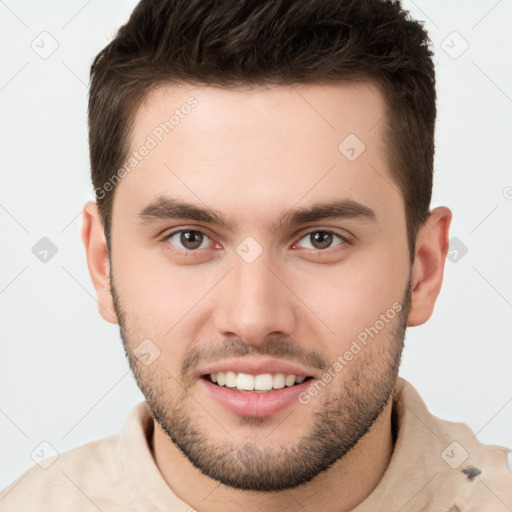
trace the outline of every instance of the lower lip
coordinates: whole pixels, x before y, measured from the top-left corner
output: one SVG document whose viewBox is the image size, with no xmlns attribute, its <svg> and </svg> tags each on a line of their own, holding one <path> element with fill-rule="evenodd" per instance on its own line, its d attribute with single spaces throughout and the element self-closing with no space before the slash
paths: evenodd
<svg viewBox="0 0 512 512">
<path fill-rule="evenodd" d="M 263 393 L 249 392 L 239 392 L 213 383 L 206 378 L 199 379 L 201 384 L 212 397 L 220 404 L 229 411 L 240 416 L 259 417 L 266 417 L 277 413 L 298 402 L 298 396 L 311 385 L 313 379 L 306 380 L 303 383 L 288 387 Z"/>
</svg>

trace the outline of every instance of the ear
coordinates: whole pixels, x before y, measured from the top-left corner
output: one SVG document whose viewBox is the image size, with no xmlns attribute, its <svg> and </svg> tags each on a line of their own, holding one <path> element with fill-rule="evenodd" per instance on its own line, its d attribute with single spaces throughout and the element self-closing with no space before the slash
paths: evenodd
<svg viewBox="0 0 512 512">
<path fill-rule="evenodd" d="M 105 320 L 113 324 L 117 324 L 117 318 L 114 307 L 110 287 L 110 265 L 106 241 L 97 203 L 90 201 L 85 204 L 83 211 L 82 238 L 85 247 L 89 272 L 98 298 L 98 308 L 101 315 Z"/>
<path fill-rule="evenodd" d="M 452 217 L 451 211 L 445 207 L 438 207 L 431 211 L 429 216 L 425 223 L 418 232 L 415 249 L 415 258 L 412 270 L 412 289 L 411 306 L 408 318 L 408 326 L 420 325 L 426 322 L 432 314 L 436 300 L 439 294 L 442 284 L 444 269 L 449 243 L 449 229 Z"/>
</svg>

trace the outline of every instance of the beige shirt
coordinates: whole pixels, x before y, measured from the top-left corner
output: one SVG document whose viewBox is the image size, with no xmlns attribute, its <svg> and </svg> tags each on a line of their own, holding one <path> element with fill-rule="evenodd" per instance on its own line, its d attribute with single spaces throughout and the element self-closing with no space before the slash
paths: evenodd
<svg viewBox="0 0 512 512">
<path fill-rule="evenodd" d="M 465 424 L 444 421 L 429 413 L 424 403 L 412 385 L 399 377 L 394 393 L 393 417 L 397 427 L 397 439 L 389 466 L 376 488 L 353 512 L 477 512 L 512 512 L 512 453 L 504 447 L 480 443 Z M 153 459 L 150 447 L 154 421 L 145 402 L 140 402 L 131 412 L 121 434 L 86 444 L 35 465 L 0 493 L 0 512 L 86 512 L 135 511 L 190 512 L 194 510 L 175 495 L 161 475 Z"/>
</svg>

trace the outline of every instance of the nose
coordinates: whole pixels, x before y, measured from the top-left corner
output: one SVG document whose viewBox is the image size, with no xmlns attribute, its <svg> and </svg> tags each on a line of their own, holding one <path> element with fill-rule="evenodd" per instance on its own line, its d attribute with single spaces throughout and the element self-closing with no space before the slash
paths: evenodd
<svg viewBox="0 0 512 512">
<path fill-rule="evenodd" d="M 263 343 L 269 335 L 282 335 L 291 336 L 296 329 L 297 315 L 299 306 L 299 302 L 290 289 L 285 275 L 263 254 L 255 261 L 249 263 L 235 255 L 233 268 L 226 277 L 226 281 L 219 287 L 214 314 L 216 329 L 224 336 L 237 335 L 246 343 L 252 345 L 258 345 Z"/>
</svg>

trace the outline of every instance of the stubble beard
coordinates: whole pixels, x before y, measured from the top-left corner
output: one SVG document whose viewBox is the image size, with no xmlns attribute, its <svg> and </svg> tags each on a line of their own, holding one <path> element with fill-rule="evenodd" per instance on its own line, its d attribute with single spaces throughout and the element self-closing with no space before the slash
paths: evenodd
<svg viewBox="0 0 512 512">
<path fill-rule="evenodd" d="M 126 317 L 111 276 L 111 288 L 125 353 L 138 386 L 146 398 L 147 404 L 156 422 L 193 465 L 205 475 L 225 485 L 239 490 L 269 492 L 291 489 L 309 482 L 342 458 L 366 435 L 391 399 L 397 378 L 403 349 L 411 298 L 410 279 L 401 304 L 403 308 L 386 328 L 387 336 L 384 340 L 381 336 L 373 340 L 341 371 L 342 377 L 334 378 L 329 386 L 321 391 L 315 399 L 316 403 L 309 434 L 305 435 L 294 446 L 275 448 L 259 447 L 252 443 L 238 443 L 228 436 L 223 443 L 215 442 L 190 414 L 186 405 L 187 392 L 172 393 L 166 386 L 174 378 L 143 367 L 133 352 L 137 339 L 133 334 L 137 328 L 128 329 Z M 264 426 L 269 422 L 269 418 L 240 418 L 240 425 Z M 299 410 L 304 417 L 308 417 L 305 410 Z M 295 407 L 308 407 L 298 403 Z"/>
</svg>

